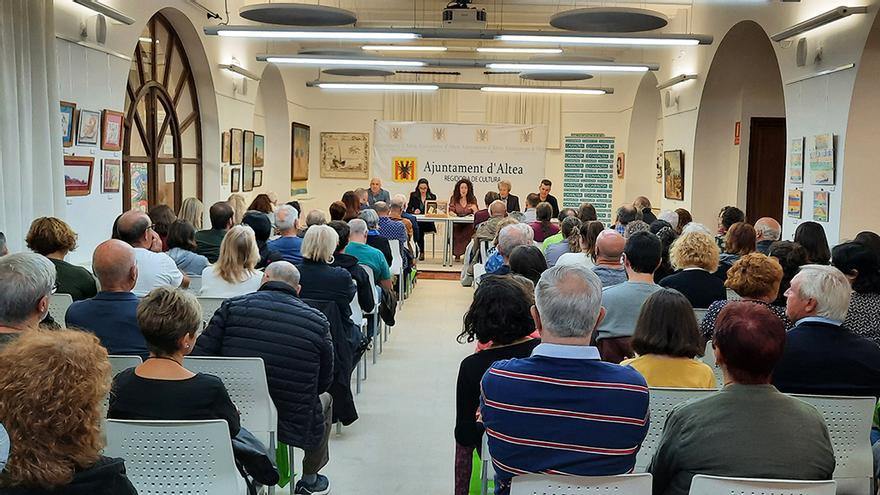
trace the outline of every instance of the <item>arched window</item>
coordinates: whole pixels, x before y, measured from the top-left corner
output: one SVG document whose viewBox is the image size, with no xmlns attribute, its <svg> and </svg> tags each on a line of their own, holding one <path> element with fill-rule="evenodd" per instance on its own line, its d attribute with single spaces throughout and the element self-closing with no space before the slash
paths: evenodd
<svg viewBox="0 0 880 495">
<path fill-rule="evenodd" d="M 149 21 L 139 39 L 127 82 L 125 109 L 125 137 L 123 151 L 124 190 L 123 199 L 123 211 L 134 209 L 146 210 L 158 204 L 166 204 L 176 212 L 183 198 L 193 196 L 202 198 L 202 155 L 201 126 L 197 93 L 192 72 L 183 45 L 168 20 L 160 14 L 156 14 Z"/>
</svg>

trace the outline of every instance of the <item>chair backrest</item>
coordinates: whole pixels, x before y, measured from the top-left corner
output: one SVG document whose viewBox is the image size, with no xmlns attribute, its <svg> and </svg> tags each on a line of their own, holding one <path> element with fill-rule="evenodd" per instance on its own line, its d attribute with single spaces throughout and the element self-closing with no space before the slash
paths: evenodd
<svg viewBox="0 0 880 495">
<path fill-rule="evenodd" d="M 720 388 L 724 385 L 723 370 L 716 364 L 714 349 L 712 346 L 712 342 L 710 339 L 706 344 L 703 357 L 702 356 L 701 361 L 711 367 L 715 376 L 718 387 Z"/>
<path fill-rule="evenodd" d="M 187 290 L 188 290 L 196 294 L 200 292 L 202 284 L 202 276 L 189 275 L 190 283 Z"/>
<path fill-rule="evenodd" d="M 576 476 L 541 475 L 529 475 L 513 477 L 511 486 L 510 495 L 568 495 L 573 493 L 582 494 L 603 494 L 616 493 L 630 495 L 651 495 L 652 485 L 652 475 L 647 473 L 640 474 L 628 474 L 613 476 L 584 477 Z"/>
<path fill-rule="evenodd" d="M 133 367 L 139 366 L 143 361 L 141 357 L 136 355 L 112 355 L 108 356 L 111 367 L 112 376 L 116 376 L 120 372 Z"/>
<path fill-rule="evenodd" d="M 362 309 L 359 303 L 356 282 L 352 281 L 355 286 L 355 294 L 350 302 L 350 306 L 352 314 L 351 316 L 352 322 L 359 326 L 362 326 L 364 321 L 364 317 Z"/>
<path fill-rule="evenodd" d="M 740 300 L 742 299 L 742 297 L 736 293 L 733 289 L 727 288 L 726 291 L 727 300 L 731 301 Z"/>
<path fill-rule="evenodd" d="M 402 260 L 400 241 L 396 239 L 389 239 L 389 243 L 392 254 L 392 263 L 390 267 L 391 275 L 401 275 L 403 267 L 403 258 Z"/>
<path fill-rule="evenodd" d="M 696 309 L 696 308 L 693 310 L 698 324 L 700 324 L 706 315 L 706 314 L 708 310 L 706 309 Z"/>
<path fill-rule="evenodd" d="M 277 431 L 277 412 L 269 392 L 264 363 L 261 358 L 253 357 L 195 357 L 189 356 L 184 359 L 184 366 L 191 371 L 209 374 L 219 377 L 223 382 L 233 402 L 240 412 L 241 425 L 254 434 L 265 433 L 273 433 Z"/>
<path fill-rule="evenodd" d="M 689 495 L 749 494 L 760 495 L 836 495 L 836 483 L 832 481 L 811 481 L 741 478 L 722 477 L 703 475 L 696 475 L 692 479 Z"/>
<path fill-rule="evenodd" d="M 482 435 L 480 456 L 481 462 L 481 471 L 480 475 L 481 483 L 481 495 L 488 495 L 488 484 L 489 480 L 494 480 L 495 473 L 494 466 L 487 442 L 488 436 L 487 434 Z"/>
<path fill-rule="evenodd" d="M 73 304 L 72 296 L 69 294 L 51 294 L 49 301 L 49 312 L 55 321 L 62 325 L 65 320 L 65 316 L 68 309 Z"/>
<path fill-rule="evenodd" d="M 202 309 L 202 319 L 206 322 L 210 322 L 210 321 L 214 314 L 220 307 L 226 298 L 212 297 L 197 297 Z"/>
<path fill-rule="evenodd" d="M 480 283 L 480 278 L 486 273 L 484 264 L 480 263 L 476 263 L 473 268 L 473 285 L 475 289 Z"/>
<path fill-rule="evenodd" d="M 488 253 L 490 249 L 490 241 L 484 239 L 479 241 L 480 246 L 481 260 L 484 265 L 488 260 Z"/>
<path fill-rule="evenodd" d="M 235 466 L 228 427 L 225 420 L 177 421 L 144 421 L 107 419 L 105 427 L 107 442 L 104 455 L 125 459 L 127 476 L 140 495 L 189 495 L 202 494 L 209 495 L 238 495 L 239 474 Z"/>
<path fill-rule="evenodd" d="M 875 397 L 854 397 L 799 395 L 793 394 L 793 396 L 814 406 L 823 416 L 829 432 L 835 456 L 836 465 L 833 477 L 838 483 L 840 494 L 869 492 L 873 470 L 872 455 L 872 447 L 870 442 L 873 414 L 876 401 Z"/>
<path fill-rule="evenodd" d="M 648 466 L 659 444 L 667 417 L 674 407 L 689 400 L 706 396 L 715 392 L 715 390 L 707 389 L 661 388 L 650 388 L 649 394 L 650 398 L 649 403 L 650 419 L 648 432 L 641 446 L 636 458 L 635 472 L 644 472 Z"/>
<path fill-rule="evenodd" d="M 375 280 L 375 276 L 371 267 L 363 264 L 358 264 L 367 274 L 370 282 L 370 286 L 374 288 L 374 301 L 375 305 L 373 309 L 365 314 L 373 315 L 378 309 L 380 303 L 379 290 L 376 284 Z"/>
</svg>

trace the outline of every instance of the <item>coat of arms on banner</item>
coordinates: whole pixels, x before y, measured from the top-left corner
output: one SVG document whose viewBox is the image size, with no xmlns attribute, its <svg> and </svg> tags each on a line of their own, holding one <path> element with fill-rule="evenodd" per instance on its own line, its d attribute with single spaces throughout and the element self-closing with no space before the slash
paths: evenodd
<svg viewBox="0 0 880 495">
<path fill-rule="evenodd" d="M 433 140 L 436 141 L 446 141 L 446 129 L 441 127 L 435 127 L 437 128 L 433 128 Z"/>
<path fill-rule="evenodd" d="M 403 131 L 401 127 L 391 127 L 390 132 L 390 136 L 391 140 L 401 140 L 402 138 Z"/>
<path fill-rule="evenodd" d="M 393 157 L 393 180 L 396 182 L 416 182 L 417 162 L 416 157 Z"/>
<path fill-rule="evenodd" d="M 476 132 L 476 142 L 488 142 L 489 136 L 489 130 L 485 128 L 479 128 Z"/>
<path fill-rule="evenodd" d="M 532 143 L 534 135 L 534 129 L 522 129 L 520 136 L 520 142 L 524 144 Z"/>
</svg>

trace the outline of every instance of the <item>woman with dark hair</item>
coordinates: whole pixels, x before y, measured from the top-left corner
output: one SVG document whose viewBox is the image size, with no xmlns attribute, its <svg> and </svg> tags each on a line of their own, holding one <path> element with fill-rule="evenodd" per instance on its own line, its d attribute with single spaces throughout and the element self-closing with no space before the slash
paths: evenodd
<svg viewBox="0 0 880 495">
<path fill-rule="evenodd" d="M 177 220 L 177 216 L 169 206 L 162 204 L 160 204 L 151 209 L 148 214 L 153 225 L 153 229 L 159 236 L 162 241 L 162 251 L 168 251 L 167 238 L 171 224 Z"/>
<path fill-rule="evenodd" d="M 726 231 L 723 251 L 720 255 L 719 260 L 719 267 L 714 274 L 723 280 L 726 280 L 728 271 L 733 264 L 743 256 L 752 253 L 756 251 L 756 239 L 757 235 L 753 226 L 742 222 L 738 222 L 731 225 Z"/>
<path fill-rule="evenodd" d="M 259 212 L 252 211 L 245 214 L 242 220 L 242 224 L 249 226 L 253 229 L 259 253 L 260 259 L 255 268 L 259 270 L 264 268 L 273 262 L 283 260 L 283 255 L 277 251 L 271 250 L 268 246 L 268 240 L 272 233 L 272 226 L 267 217 Z"/>
<path fill-rule="evenodd" d="M 579 230 L 582 222 L 576 216 L 572 216 L 564 219 L 561 224 L 561 240 L 546 247 L 545 256 L 548 267 L 554 266 L 558 260 L 563 254 L 580 252 L 580 237 Z"/>
<path fill-rule="evenodd" d="M 592 221 L 597 221 L 597 213 L 595 208 L 592 204 L 588 203 L 582 203 L 578 209 L 577 216 L 581 220 L 582 224 Z"/>
<path fill-rule="evenodd" d="M 342 221 L 344 218 L 347 210 L 345 204 L 341 201 L 334 201 L 329 207 L 330 221 Z"/>
<path fill-rule="evenodd" d="M 529 309 L 534 303 L 534 287 L 523 278 L 514 276 L 497 276 L 487 275 L 482 278 L 469 309 L 465 314 L 463 329 L 457 339 L 460 343 L 477 341 L 491 346 L 462 360 L 458 374 L 456 392 L 456 422 L 454 431 L 456 443 L 455 472 L 455 495 L 467 495 L 472 463 L 472 451 L 480 448 L 484 427 L 478 420 L 478 410 L 480 403 L 480 382 L 483 375 L 495 361 L 507 359 L 528 357 L 540 341 L 529 337 L 536 328 Z"/>
<path fill-rule="evenodd" d="M 880 235 L 870 231 L 862 231 L 852 241 L 857 242 L 866 246 L 880 259 Z"/>
<path fill-rule="evenodd" d="M 418 180 L 415 190 L 410 194 L 406 210 L 408 214 L 417 215 L 423 215 L 426 211 L 426 202 L 436 200 L 436 195 L 432 193 L 427 179 L 422 178 Z M 426 233 L 436 233 L 436 225 L 432 222 L 417 222 L 418 231 L 416 240 L 419 252 L 419 260 L 424 260 L 424 238 Z"/>
<path fill-rule="evenodd" d="M 543 202 L 545 203 L 539 203 L 536 209 L 536 221 L 529 223 L 534 232 L 534 241 L 541 243 L 548 237 L 557 234 L 560 230 L 558 226 L 551 223 L 552 215 L 553 212 L 552 207 L 549 203 Z"/>
<path fill-rule="evenodd" d="M 716 388 L 716 381 L 712 370 L 709 366 L 694 359 L 703 355 L 703 343 L 692 306 L 686 297 L 674 289 L 660 289 L 647 298 L 642 305 L 632 340 L 632 347 L 639 357 L 625 360 L 619 364 L 632 366 L 642 374 L 650 387 L 703 388 Z"/>
<path fill-rule="evenodd" d="M 258 194 L 247 209 L 249 211 L 258 211 L 264 214 L 269 218 L 270 222 L 274 225 L 274 206 L 270 197 L 266 194 Z"/>
<path fill-rule="evenodd" d="M 202 272 L 209 264 L 206 257 L 195 253 L 196 246 L 195 235 L 195 229 L 187 220 L 177 220 L 171 224 L 167 238 L 167 242 L 169 249 L 167 253 L 175 262 L 178 268 L 188 276 L 196 276 L 201 277 Z"/>
<path fill-rule="evenodd" d="M 479 208 L 477 202 L 473 189 L 473 185 L 469 179 L 461 178 L 456 184 L 449 202 L 449 213 L 461 217 L 470 216 L 477 212 Z M 455 223 L 453 226 L 453 253 L 456 261 L 459 261 L 474 234 L 474 228 L 473 223 Z"/>
<path fill-rule="evenodd" d="M 543 254 L 540 249 L 533 245 L 522 245 L 516 247 L 512 252 L 509 259 L 510 269 L 510 273 L 520 275 L 537 284 L 543 272 L 547 270 L 548 266 Z"/>
<path fill-rule="evenodd" d="M 880 345 L 880 261 L 875 253 L 865 245 L 855 241 L 837 245 L 832 252 L 832 264 L 842 272 L 850 282 L 853 291 L 843 327 Z"/>
<path fill-rule="evenodd" d="M 665 220 L 660 219 L 655 221 L 650 224 L 650 232 L 654 233 L 661 240 L 662 252 L 661 261 L 660 265 L 654 273 L 654 280 L 656 284 L 665 277 L 674 273 L 670 258 L 670 248 L 672 244 L 678 236 L 677 232 L 670 223 Z"/>
<path fill-rule="evenodd" d="M 691 213 L 687 210 L 683 208 L 679 208 L 674 211 L 678 214 L 679 221 L 676 229 L 679 234 L 683 231 L 684 227 L 693 221 Z"/>
<path fill-rule="evenodd" d="M 786 307 L 786 298 L 784 294 L 789 289 L 791 281 L 797 273 L 801 266 L 808 264 L 807 252 L 800 244 L 790 241 L 778 241 L 771 244 L 767 255 L 778 260 L 783 270 L 783 275 L 777 295 L 776 299 L 772 302 L 772 305 Z"/>
<path fill-rule="evenodd" d="M 347 210 L 342 220 L 347 222 L 352 219 L 357 218 L 360 212 L 360 200 L 354 191 L 346 191 L 343 195 L 341 200 Z"/>
<path fill-rule="evenodd" d="M 584 264 L 590 267 L 594 266 L 593 256 L 595 255 L 595 247 L 598 236 L 604 229 L 602 222 L 596 221 L 589 221 L 579 226 L 579 239 L 580 251 L 568 253 L 561 255 L 556 262 L 556 265 Z"/>
<path fill-rule="evenodd" d="M 794 241 L 801 245 L 806 250 L 809 264 L 815 264 L 828 265 L 831 257 L 831 254 L 826 235 L 824 229 L 821 224 L 811 221 L 800 223 L 795 232 Z"/>
</svg>

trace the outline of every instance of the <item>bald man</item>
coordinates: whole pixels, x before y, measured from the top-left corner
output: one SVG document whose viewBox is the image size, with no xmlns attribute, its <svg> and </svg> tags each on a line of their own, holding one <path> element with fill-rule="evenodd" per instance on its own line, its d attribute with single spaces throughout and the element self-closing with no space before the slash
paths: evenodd
<svg viewBox="0 0 880 495">
<path fill-rule="evenodd" d="M 132 291 L 136 296 L 141 297 L 145 296 L 154 288 L 165 285 L 184 288 L 189 286 L 189 278 L 179 270 L 173 259 L 163 252 L 154 252 L 150 250 L 154 238 L 151 219 L 144 213 L 137 210 L 130 210 L 120 217 L 117 224 L 117 230 L 120 240 L 128 244 L 133 248 L 139 275 Z"/>
<path fill-rule="evenodd" d="M 144 339 L 138 325 L 136 313 L 139 300 L 137 296 L 130 291 L 135 287 L 138 277 L 138 270 L 135 249 L 124 242 L 111 239 L 98 245 L 93 254 L 92 269 L 100 284 L 101 291 L 93 298 L 73 303 L 68 310 L 65 319 L 67 327 L 87 330 L 95 334 L 110 355 L 138 355 L 145 359 L 149 354 Z"/>
<path fill-rule="evenodd" d="M 756 233 L 756 242 L 757 251 L 763 254 L 767 255 L 773 242 L 778 241 L 781 237 L 781 226 L 776 220 L 770 217 L 763 217 L 756 221 L 754 226 Z"/>
<path fill-rule="evenodd" d="M 368 205 L 371 207 L 377 202 L 381 201 L 387 204 L 391 202 L 390 193 L 382 188 L 382 180 L 378 177 L 373 177 L 370 182 L 370 186 L 367 192 L 368 194 Z"/>
<path fill-rule="evenodd" d="M 495 200 L 488 206 L 489 219 L 479 225 L 474 236 L 479 240 L 485 240 L 492 241 L 496 234 L 499 223 L 507 216 L 507 204 L 500 200 Z"/>
<path fill-rule="evenodd" d="M 626 270 L 621 261 L 626 242 L 623 236 L 614 230 L 609 229 L 601 232 L 598 237 L 596 243 L 596 248 L 597 252 L 594 270 L 603 284 L 603 288 L 613 286 L 627 281 L 627 277 Z"/>
</svg>

